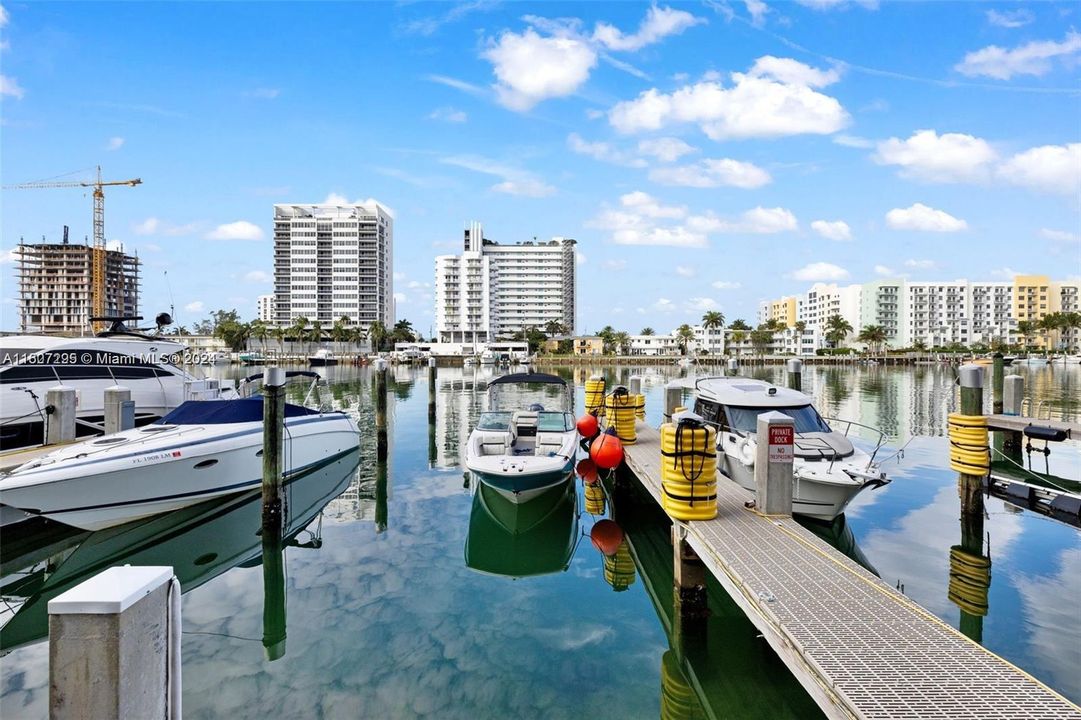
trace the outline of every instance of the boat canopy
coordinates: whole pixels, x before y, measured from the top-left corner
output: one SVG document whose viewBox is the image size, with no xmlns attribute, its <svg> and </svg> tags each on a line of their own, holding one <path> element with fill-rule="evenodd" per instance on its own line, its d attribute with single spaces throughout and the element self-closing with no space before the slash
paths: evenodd
<svg viewBox="0 0 1081 720">
<path fill-rule="evenodd" d="M 489 386 L 500 384 L 515 384 L 546 383 L 564 385 L 568 384 L 564 379 L 554 375 L 541 373 L 516 373 L 497 377 L 489 382 Z"/>
<path fill-rule="evenodd" d="M 248 398 L 229 400 L 186 401 L 156 422 L 156 424 L 167 425 L 221 424 L 256 422 L 263 422 L 263 399 L 261 395 Z M 286 403 L 285 408 L 285 417 L 294 417 L 320 414 L 319 411 Z"/>
</svg>

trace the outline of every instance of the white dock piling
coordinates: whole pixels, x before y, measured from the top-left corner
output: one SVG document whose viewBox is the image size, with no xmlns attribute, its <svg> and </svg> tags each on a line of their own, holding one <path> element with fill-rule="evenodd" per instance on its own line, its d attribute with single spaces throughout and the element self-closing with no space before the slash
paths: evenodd
<svg viewBox="0 0 1081 720">
<path fill-rule="evenodd" d="M 104 425 L 106 435 L 134 428 L 134 414 L 135 408 L 130 389 L 118 385 L 106 388 L 104 392 Z"/>
<path fill-rule="evenodd" d="M 757 416 L 757 444 L 754 473 L 756 488 L 756 508 L 766 515 L 791 515 L 793 499 L 794 419 L 775 410 Z"/>
<path fill-rule="evenodd" d="M 682 406 L 683 388 L 679 384 L 669 383 L 665 389 L 665 422 L 670 422 L 676 407 Z"/>
<path fill-rule="evenodd" d="M 727 367 L 726 375 L 731 376 L 737 376 L 739 373 L 739 360 L 735 358 L 730 358 L 727 362 L 726 369 Z"/>
<path fill-rule="evenodd" d="M 103 720 L 134 718 L 149 720 L 180 719 L 180 649 L 179 584 L 174 582 L 173 568 L 165 566 L 109 568 L 48 602 L 49 626 L 50 720 L 84 719 Z"/>
<path fill-rule="evenodd" d="M 1003 382 L 1004 386 L 1003 395 L 1004 397 L 1002 410 L 1003 414 L 1017 416 L 1021 415 L 1021 408 L 1024 396 L 1024 391 L 1025 381 L 1022 375 L 1012 374 L 1005 377 Z"/>
<path fill-rule="evenodd" d="M 75 440 L 76 434 L 76 391 L 73 387 L 57 386 L 47 390 L 46 397 L 47 412 L 46 433 L 46 444 L 51 445 L 71 442 Z"/>
</svg>

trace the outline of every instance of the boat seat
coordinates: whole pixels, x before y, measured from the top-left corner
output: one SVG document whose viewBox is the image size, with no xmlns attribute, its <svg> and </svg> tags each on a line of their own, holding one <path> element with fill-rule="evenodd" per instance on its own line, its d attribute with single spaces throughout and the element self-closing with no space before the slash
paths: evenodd
<svg viewBox="0 0 1081 720">
<path fill-rule="evenodd" d="M 562 447 L 562 435 L 553 433 L 540 433 L 537 439 L 536 456 L 545 456 L 559 453 Z"/>
<path fill-rule="evenodd" d="M 507 454 L 510 447 L 510 436 L 506 433 L 494 433 L 486 433 L 476 438 L 476 445 L 480 455 L 487 456 Z"/>
</svg>

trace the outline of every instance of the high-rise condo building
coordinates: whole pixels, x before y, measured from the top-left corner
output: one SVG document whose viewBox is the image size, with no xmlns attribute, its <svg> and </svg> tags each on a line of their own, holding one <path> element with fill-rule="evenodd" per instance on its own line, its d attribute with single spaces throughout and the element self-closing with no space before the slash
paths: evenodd
<svg viewBox="0 0 1081 720">
<path fill-rule="evenodd" d="M 361 204 L 278 204 L 274 206 L 274 325 L 287 327 L 301 317 L 328 327 L 341 318 L 347 318 L 349 327 L 368 328 L 378 320 L 388 327 L 394 325 L 395 313 L 393 291 L 393 219 L 391 211 L 374 200 Z"/>
<path fill-rule="evenodd" d="M 265 294 L 257 297 L 257 319 L 272 326 L 275 322 L 275 298 L 274 294 Z"/>
<path fill-rule="evenodd" d="M 551 323 L 559 323 L 567 334 L 574 334 L 576 325 L 576 240 L 560 237 L 545 241 L 532 240 L 511 244 L 500 244 L 484 238 L 481 223 L 473 222 L 465 232 L 462 255 L 437 256 L 435 265 L 436 325 L 440 341 L 474 343 L 509 339 L 516 333 L 531 327 L 543 330 Z"/>
<path fill-rule="evenodd" d="M 65 243 L 20 244 L 13 252 L 16 261 L 19 292 L 18 299 L 21 333 L 76 334 L 92 330 L 89 321 L 93 308 L 92 276 L 94 271 L 94 251 L 91 246 Z M 105 250 L 105 315 L 138 316 L 140 295 L 139 258 L 118 250 Z"/>
</svg>

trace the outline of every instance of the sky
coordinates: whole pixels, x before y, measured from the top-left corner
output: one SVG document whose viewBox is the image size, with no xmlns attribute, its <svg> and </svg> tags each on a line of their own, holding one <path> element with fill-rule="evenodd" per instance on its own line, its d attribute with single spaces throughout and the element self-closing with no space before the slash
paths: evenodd
<svg viewBox="0 0 1081 720">
<path fill-rule="evenodd" d="M 143 260 L 143 315 L 174 308 L 177 322 L 188 326 L 220 308 L 254 319 L 256 296 L 272 291 L 272 204 L 377 199 L 394 213 L 396 311 L 425 336 L 433 329 L 434 256 L 460 251 L 462 232 L 471 219 L 483 222 L 487 238 L 506 243 L 561 235 L 578 239 L 578 329 L 668 330 L 712 310 L 753 322 L 759 301 L 802 292 L 815 282 L 862 283 L 880 278 L 1004 280 L 1021 271 L 1070 278 L 1081 275 L 1081 11 L 1077 3 L 944 3 L 802 0 L 798 2 L 596 3 L 53 3 L 4 1 L 0 15 L 0 169 L 4 184 L 88 178 L 99 163 L 107 181 L 140 177 L 144 184 L 106 192 L 106 237 Z M 80 188 L 0 191 L 0 330 L 18 329 L 12 248 L 20 241 L 60 240 L 65 223 L 77 242 L 91 234 L 91 197 Z"/>
</svg>

